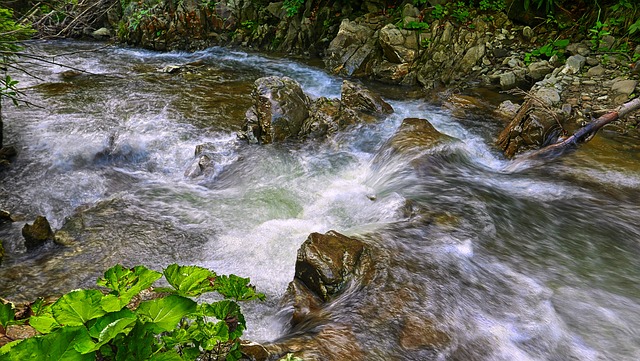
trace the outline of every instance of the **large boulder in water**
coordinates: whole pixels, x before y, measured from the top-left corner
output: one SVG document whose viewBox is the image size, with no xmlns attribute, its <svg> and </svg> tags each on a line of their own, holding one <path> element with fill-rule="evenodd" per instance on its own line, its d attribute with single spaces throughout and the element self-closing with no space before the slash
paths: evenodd
<svg viewBox="0 0 640 361">
<path fill-rule="evenodd" d="M 302 90 L 299 83 L 292 79 L 287 77 L 270 76 L 261 78 L 255 81 L 252 93 L 254 104 L 247 112 L 245 124 L 241 135 L 247 138 L 249 142 L 267 144 L 282 141 L 288 138 L 297 137 L 305 121 L 309 116 L 310 99 Z"/>
<path fill-rule="evenodd" d="M 334 231 L 330 231 L 325 234 L 312 233 L 302 245 L 298 251 L 295 269 L 295 278 L 316 294 L 321 300 L 328 301 L 343 290 L 348 282 L 355 277 L 363 276 L 370 265 L 370 258 L 368 249 L 362 241 L 348 237 Z"/>
<path fill-rule="evenodd" d="M 298 250 L 294 280 L 290 284 L 283 302 L 292 306 L 291 329 L 282 338 L 266 346 L 267 352 L 275 359 L 291 353 L 305 360 L 359 360 L 384 359 L 379 349 L 401 346 L 409 359 L 443 359 L 453 339 L 443 324 L 439 323 L 432 313 L 426 311 L 425 300 L 434 295 L 426 283 L 413 282 L 413 276 L 398 270 L 398 262 L 404 262 L 401 257 L 393 257 L 385 247 L 394 245 L 376 237 L 366 237 L 367 241 L 346 236 L 334 231 L 324 234 L 312 233 Z M 365 340 L 361 336 L 364 332 L 371 337 Z"/>
<path fill-rule="evenodd" d="M 54 238 L 54 234 L 47 219 L 42 216 L 38 216 L 32 225 L 25 224 L 22 230 L 22 234 L 25 240 L 25 245 L 27 249 L 34 249 L 44 244 L 47 240 L 51 240 Z"/>
</svg>

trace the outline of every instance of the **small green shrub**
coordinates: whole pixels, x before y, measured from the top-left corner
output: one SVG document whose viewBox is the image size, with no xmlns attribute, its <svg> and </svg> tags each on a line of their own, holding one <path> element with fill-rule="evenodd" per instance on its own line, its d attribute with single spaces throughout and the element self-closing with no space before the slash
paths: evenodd
<svg viewBox="0 0 640 361">
<path fill-rule="evenodd" d="M 604 23 L 598 20 L 590 30 L 589 28 L 591 46 L 592 50 L 599 50 L 601 45 L 602 39 L 605 36 L 610 35 L 609 29 L 609 25 L 605 21 Z"/>
<path fill-rule="evenodd" d="M 404 25 L 405 30 L 406 29 L 411 30 L 428 30 L 429 28 L 429 24 L 425 22 L 419 21 L 421 22 L 415 21 L 411 21 Z"/>
<path fill-rule="evenodd" d="M 239 339 L 246 328 L 246 322 L 237 302 L 259 299 L 264 299 L 264 295 L 256 292 L 247 279 L 232 275 L 218 275 L 207 269 L 196 266 L 179 266 L 173 263 L 161 273 L 139 266 L 128 268 L 118 265 L 107 270 L 97 284 L 110 290 L 106 295 L 95 289 L 70 291 L 52 304 L 45 304 L 42 298 L 31 304 L 29 319 L 15 320 L 15 312 L 11 304 L 0 304 L 0 325 L 5 326 L 20 323 L 27 323 L 41 335 L 21 340 L 14 341 L 0 348 L 0 360 L 66 360 L 73 361 L 96 360 L 194 361 L 198 359 L 234 361 L 240 358 Z M 137 303 L 131 301 L 139 297 L 140 293 L 153 285 L 163 275 L 171 287 L 155 289 L 154 298 Z M 192 298 L 214 291 L 223 296 L 223 300 L 210 303 L 197 304 Z"/>
<path fill-rule="evenodd" d="M 431 16 L 435 19 L 443 19 L 447 14 L 448 16 L 448 12 L 447 10 L 443 5 L 437 4 L 437 6 L 436 4 L 431 12 Z"/>
<path fill-rule="evenodd" d="M 469 9 L 464 2 L 460 1 L 455 4 L 455 5 L 451 13 L 451 16 L 459 22 L 464 23 L 468 21 L 470 17 L 470 14 Z"/>
<path fill-rule="evenodd" d="M 284 0 L 282 6 L 283 8 L 286 12 L 288 17 L 290 17 L 294 16 L 299 13 L 300 10 L 304 4 L 304 0 Z"/>
<path fill-rule="evenodd" d="M 506 4 L 505 0 L 480 0 L 479 4 L 478 5 L 481 11 L 482 10 L 487 11 L 487 10 L 492 11 L 502 11 L 506 9 Z"/>
<path fill-rule="evenodd" d="M 569 39 L 560 39 L 546 44 L 540 48 L 536 49 L 529 53 L 525 53 L 524 61 L 527 65 L 531 63 L 533 57 L 538 58 L 543 57 L 548 59 L 557 54 L 559 57 L 563 57 L 563 54 L 559 51 L 566 48 L 570 41 Z"/>
</svg>

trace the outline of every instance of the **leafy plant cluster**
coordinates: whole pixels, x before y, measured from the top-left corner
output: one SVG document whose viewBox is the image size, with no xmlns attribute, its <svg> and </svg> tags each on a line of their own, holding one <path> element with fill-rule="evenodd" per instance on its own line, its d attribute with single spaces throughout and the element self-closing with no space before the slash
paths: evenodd
<svg viewBox="0 0 640 361">
<path fill-rule="evenodd" d="M 566 48 L 571 40 L 568 39 L 560 39 L 550 42 L 537 49 L 536 49 L 529 53 L 525 53 L 524 61 L 527 65 L 531 63 L 533 58 L 544 58 L 548 59 L 555 55 L 556 55 L 560 58 L 564 57 L 562 50 Z"/>
<path fill-rule="evenodd" d="M 3 124 L 2 117 L 2 101 L 6 98 L 11 100 L 14 104 L 18 103 L 19 90 L 17 88 L 18 82 L 9 75 L 9 70 L 20 70 L 15 63 L 17 53 L 21 50 L 20 40 L 28 38 L 34 33 L 30 26 L 21 24 L 15 21 L 12 10 L 0 7 L 0 69 L 3 73 L 0 77 L 0 149 L 3 145 L 2 128 Z"/>
<path fill-rule="evenodd" d="M 256 292 L 247 279 L 232 275 L 218 275 L 207 269 L 196 266 L 179 266 L 173 263 L 161 273 L 139 266 L 128 268 L 118 265 L 107 270 L 97 284 L 110 290 L 107 294 L 95 289 L 74 290 L 64 295 L 54 303 L 46 304 L 41 298 L 31 304 L 28 319 L 16 320 L 14 307 L 10 304 L 0 304 L 0 325 L 5 328 L 11 325 L 27 323 L 38 332 L 38 336 L 12 342 L 0 348 L 0 360 L 64 360 L 68 361 L 101 360 L 179 361 L 184 360 L 237 360 L 241 357 L 238 340 L 247 326 L 238 302 L 259 299 L 264 299 L 264 295 Z M 141 292 L 149 288 L 163 275 L 171 287 L 154 289 L 156 298 L 139 302 Z M 221 301 L 199 304 L 192 299 L 213 291 L 223 296 Z"/>
<path fill-rule="evenodd" d="M 284 0 L 282 6 L 282 7 L 286 12 L 287 16 L 290 17 L 294 16 L 299 13 L 300 10 L 304 4 L 305 0 Z"/>
</svg>

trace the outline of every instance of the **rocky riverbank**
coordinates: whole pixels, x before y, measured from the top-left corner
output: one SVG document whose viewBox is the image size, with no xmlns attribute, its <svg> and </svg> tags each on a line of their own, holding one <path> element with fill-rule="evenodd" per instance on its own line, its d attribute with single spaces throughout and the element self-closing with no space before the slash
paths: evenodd
<svg viewBox="0 0 640 361">
<path fill-rule="evenodd" d="M 501 136 L 499 146 L 509 158 L 520 152 L 537 148 L 554 141 L 554 137 L 568 134 L 591 119 L 623 103 L 637 94 L 640 63 L 632 61 L 640 55 L 640 45 L 631 53 L 600 49 L 620 49 L 628 40 L 607 35 L 597 39 L 601 46 L 594 46 L 594 40 L 570 33 L 561 33 L 551 24 L 526 25 L 517 9 L 505 12 L 485 11 L 472 11 L 463 18 L 436 14 L 438 8 L 428 5 L 417 7 L 407 0 L 391 5 L 384 2 L 368 1 L 346 4 L 335 2 L 308 2 L 296 13 L 287 13 L 282 2 L 260 4 L 250 1 L 220 2 L 205 7 L 202 2 L 185 0 L 178 7 L 171 2 L 144 1 L 125 7 L 122 19 L 111 16 L 113 29 L 119 41 L 156 50 L 196 49 L 214 45 L 234 46 L 299 56 L 318 57 L 322 59 L 328 71 L 345 77 L 370 79 L 385 83 L 416 87 L 437 92 L 446 89 L 456 92 L 475 87 L 485 87 L 500 91 L 523 89 L 517 96 L 525 102 L 525 91 L 539 103 L 538 109 L 513 129 L 507 129 L 511 136 Z M 607 128 L 621 133 L 638 135 L 638 112 Z M 506 104 L 500 108 L 506 120 L 513 120 L 519 105 Z M 575 43 L 563 36 L 577 36 Z"/>
</svg>

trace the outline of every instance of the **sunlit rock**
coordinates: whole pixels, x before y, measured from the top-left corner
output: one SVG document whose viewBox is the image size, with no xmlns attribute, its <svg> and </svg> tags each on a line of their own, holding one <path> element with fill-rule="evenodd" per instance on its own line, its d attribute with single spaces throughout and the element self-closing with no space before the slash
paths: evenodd
<svg viewBox="0 0 640 361">
<path fill-rule="evenodd" d="M 47 219 L 42 216 L 38 216 L 32 225 L 25 224 L 22 230 L 22 234 L 25 240 L 25 245 L 27 249 L 34 249 L 42 245 L 48 240 L 53 239 L 54 235 L 49 223 Z"/>
<path fill-rule="evenodd" d="M 350 76 L 366 76 L 371 74 L 372 62 L 375 58 L 378 47 L 377 40 L 374 36 L 374 30 L 363 24 L 345 18 L 340 25 L 339 31 L 328 47 L 324 61 L 327 67 L 335 73 Z"/>
<path fill-rule="evenodd" d="M 330 231 L 325 234 L 312 233 L 302 245 L 298 252 L 296 264 L 295 278 L 324 301 L 327 301 L 339 294 L 354 277 L 364 276 L 370 264 L 369 252 L 363 241 L 348 237 L 334 231 Z"/>
</svg>

